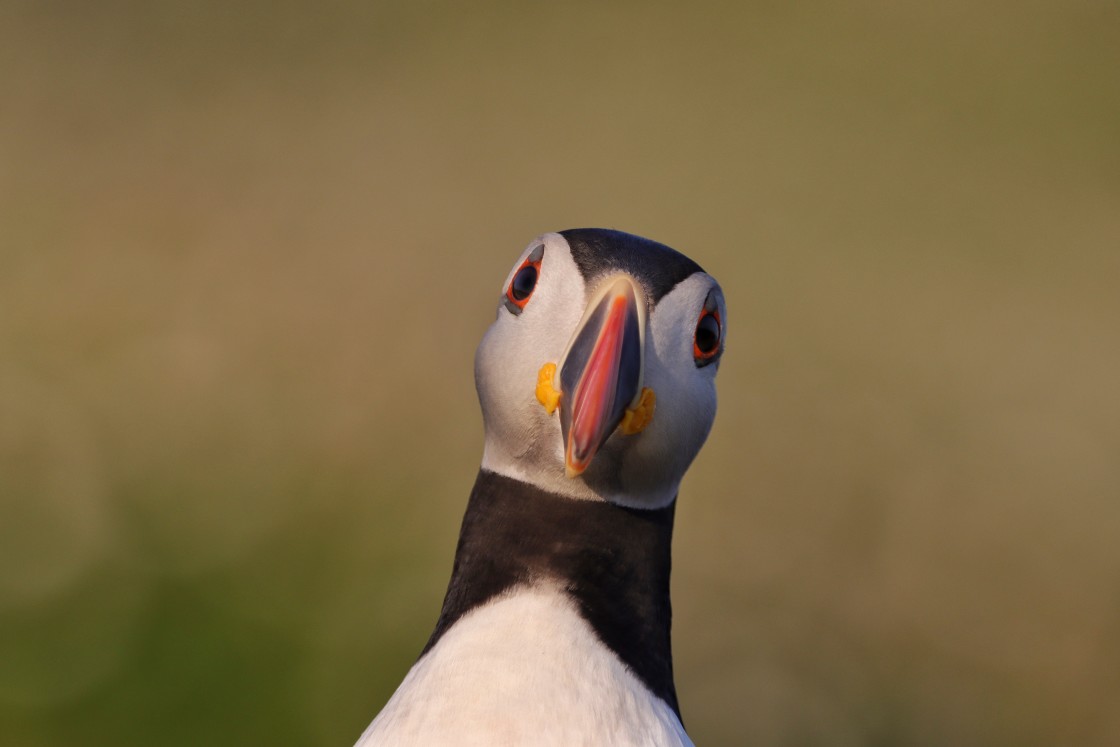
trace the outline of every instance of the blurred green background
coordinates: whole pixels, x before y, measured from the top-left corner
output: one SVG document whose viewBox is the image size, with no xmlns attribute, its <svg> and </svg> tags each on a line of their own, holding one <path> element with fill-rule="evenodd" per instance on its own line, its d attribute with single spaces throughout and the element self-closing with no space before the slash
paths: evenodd
<svg viewBox="0 0 1120 747">
<path fill-rule="evenodd" d="M 494 315 L 502 278 L 534 234 L 574 226 L 613 226 L 683 249 L 722 281 L 732 313 L 715 430 L 682 490 L 675 547 L 675 656 L 683 714 L 698 745 L 1118 745 L 1120 732 L 1120 6 L 1112 2 L 749 2 L 692 6 L 670 3 L 53 2 L 0 0 L 0 743 L 7 745 L 351 745 L 418 654 L 438 614 L 460 520 L 482 448 L 472 377 L 473 348 Z"/>
</svg>

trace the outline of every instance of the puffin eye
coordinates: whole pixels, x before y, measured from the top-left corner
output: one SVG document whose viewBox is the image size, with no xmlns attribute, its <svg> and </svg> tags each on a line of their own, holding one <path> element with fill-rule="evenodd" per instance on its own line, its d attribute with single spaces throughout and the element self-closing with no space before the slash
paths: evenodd
<svg viewBox="0 0 1120 747">
<path fill-rule="evenodd" d="M 536 267 L 531 264 L 525 264 L 518 272 L 515 276 L 511 284 L 509 291 L 510 298 L 515 302 L 523 302 L 527 300 L 535 287 L 538 275 L 538 271 Z"/>
<path fill-rule="evenodd" d="M 704 366 L 712 362 L 718 355 L 721 349 L 722 327 L 718 310 L 710 310 L 706 308 L 701 314 L 696 329 L 694 339 L 694 358 L 698 367 Z"/>
<path fill-rule="evenodd" d="M 507 309 L 516 315 L 520 314 L 528 302 L 536 286 L 539 276 L 544 247 L 540 245 L 534 249 L 522 264 L 514 275 L 506 291 L 503 301 Z"/>
</svg>

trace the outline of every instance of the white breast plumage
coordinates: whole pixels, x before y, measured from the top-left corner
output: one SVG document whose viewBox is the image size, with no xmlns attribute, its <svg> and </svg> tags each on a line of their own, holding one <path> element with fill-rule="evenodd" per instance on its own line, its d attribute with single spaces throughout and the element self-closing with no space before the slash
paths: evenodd
<svg viewBox="0 0 1120 747">
<path fill-rule="evenodd" d="M 358 747 L 434 745 L 564 745 L 612 745 L 657 746 L 692 745 L 672 709 L 654 696 L 600 641 L 566 596 L 556 588 L 522 588 L 507 593 L 463 616 L 413 668 L 390 701 L 358 742 Z"/>
</svg>

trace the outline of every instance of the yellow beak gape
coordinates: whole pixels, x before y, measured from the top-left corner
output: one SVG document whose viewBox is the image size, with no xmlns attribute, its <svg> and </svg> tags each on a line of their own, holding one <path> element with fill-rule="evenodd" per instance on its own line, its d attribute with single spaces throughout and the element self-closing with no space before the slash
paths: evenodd
<svg viewBox="0 0 1120 747">
<path fill-rule="evenodd" d="M 558 365 L 550 362 L 543 365 L 538 374 L 538 379 L 536 387 L 536 397 L 550 415 L 554 413 L 559 404 L 561 393 L 555 389 L 552 382 Z"/>
<path fill-rule="evenodd" d="M 654 413 L 656 398 L 653 390 L 648 387 L 643 387 L 637 405 L 626 410 L 619 426 L 620 431 L 624 434 L 629 435 L 638 433 L 645 429 L 651 421 Z"/>
<path fill-rule="evenodd" d="M 655 393 L 648 387 L 643 387 L 637 404 L 625 411 L 619 429 L 623 434 L 632 435 L 640 432 L 646 428 L 651 421 L 654 413 L 656 401 Z M 549 415 L 553 414 L 559 405 L 562 393 L 554 388 L 553 382 L 557 367 L 555 363 L 547 362 L 539 370 L 535 392 L 537 400 L 542 404 Z"/>
</svg>

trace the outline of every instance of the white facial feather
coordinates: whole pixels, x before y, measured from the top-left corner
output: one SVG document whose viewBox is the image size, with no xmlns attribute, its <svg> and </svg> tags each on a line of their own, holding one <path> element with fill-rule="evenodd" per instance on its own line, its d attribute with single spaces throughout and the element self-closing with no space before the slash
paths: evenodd
<svg viewBox="0 0 1120 747">
<path fill-rule="evenodd" d="M 542 242 L 545 246 L 539 280 L 530 301 L 520 315 L 514 315 L 499 303 L 497 318 L 485 334 L 476 354 L 475 376 L 486 432 L 482 468 L 530 483 L 549 484 L 566 481 L 563 465 L 563 449 L 558 416 L 548 414 L 536 399 L 535 390 L 538 373 L 543 363 L 559 361 L 583 312 L 583 305 L 571 300 L 582 298 L 585 292 L 583 280 L 560 234 L 547 234 L 532 242 L 515 264 L 502 287 L 502 294 L 527 255 Z"/>
<path fill-rule="evenodd" d="M 657 400 L 654 418 L 645 430 L 633 437 L 622 436 L 619 450 L 625 493 L 610 499 L 617 503 L 634 507 L 666 506 L 677 494 L 680 482 L 708 436 L 715 417 L 717 401 L 715 384 L 718 362 L 702 367 L 696 366 L 693 354 L 693 333 L 709 291 L 719 288 L 712 277 L 698 272 L 680 283 L 658 303 L 650 320 L 647 342 L 645 384 L 654 390 Z M 721 292 L 718 301 L 721 319 L 727 319 Z"/>
</svg>

